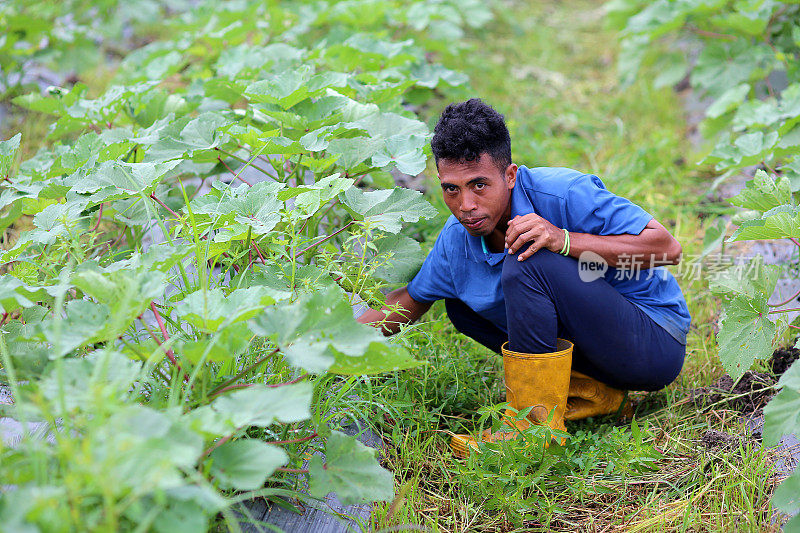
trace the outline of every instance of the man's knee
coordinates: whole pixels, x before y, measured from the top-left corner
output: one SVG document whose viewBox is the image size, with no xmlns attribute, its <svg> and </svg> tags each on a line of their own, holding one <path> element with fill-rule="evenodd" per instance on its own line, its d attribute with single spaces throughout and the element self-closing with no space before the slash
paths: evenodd
<svg viewBox="0 0 800 533">
<path fill-rule="evenodd" d="M 516 254 L 506 256 L 503 264 L 501 280 L 505 295 L 522 284 L 530 286 L 532 280 L 552 278 L 552 274 L 563 274 L 568 258 L 546 249 L 539 250 L 523 261 L 518 261 L 518 257 L 525 247 Z"/>
</svg>

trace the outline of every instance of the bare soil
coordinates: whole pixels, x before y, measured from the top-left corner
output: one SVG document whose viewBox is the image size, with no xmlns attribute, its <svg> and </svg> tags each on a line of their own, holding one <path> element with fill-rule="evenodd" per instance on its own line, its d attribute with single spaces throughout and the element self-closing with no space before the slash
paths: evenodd
<svg viewBox="0 0 800 533">
<path fill-rule="evenodd" d="M 774 351 L 768 363 L 772 371 L 776 376 L 780 376 L 791 366 L 793 362 L 800 358 L 800 350 L 792 347 L 788 347 L 784 348 L 780 348 Z"/>
</svg>

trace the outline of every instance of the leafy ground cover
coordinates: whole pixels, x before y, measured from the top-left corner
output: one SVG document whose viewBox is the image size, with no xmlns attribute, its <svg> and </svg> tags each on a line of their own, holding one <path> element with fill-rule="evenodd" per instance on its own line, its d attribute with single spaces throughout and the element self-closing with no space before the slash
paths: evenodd
<svg viewBox="0 0 800 533">
<path fill-rule="evenodd" d="M 430 181 L 428 198 L 394 186 L 389 169 L 415 174 L 425 168 L 427 132 L 446 99 L 479 94 L 507 115 L 518 163 L 572 167 L 598 174 L 612 191 L 636 201 L 672 230 L 690 257 L 705 252 L 711 215 L 731 212 L 727 205 L 709 204 L 704 194 L 717 171 L 697 165 L 678 94 L 649 84 L 664 68 L 644 64 L 641 76 L 623 87 L 616 72 L 618 32 L 606 27 L 601 2 L 497 2 L 490 13 L 479 2 L 364 2 L 291 2 L 262 13 L 262 4 L 199 5 L 142 31 L 160 38 L 124 57 L 111 73 L 89 70 L 88 83 L 15 100 L 28 110 L 18 157 L 14 138 L 2 146 L 4 261 L 11 261 L 1 281 L 4 316 L 2 379 L 12 385 L 17 403 L 3 414 L 49 423 L 49 438 L 25 440 L 25 446 L 0 448 L 0 478 L 17 489 L 4 495 L 0 510 L 4 524 L 37 524 L 43 531 L 63 528 L 187 530 L 237 526 L 231 507 L 253 496 L 300 498 L 292 478 L 317 435 L 327 439 L 327 462 L 311 462 L 312 496 L 334 489 L 346 501 L 377 500 L 371 530 L 416 526 L 435 531 L 773 531 L 774 452 L 752 438 L 740 415 L 742 393 L 722 382 L 714 329 L 719 304 L 704 277 L 676 269 L 693 317 L 685 369 L 675 383 L 659 393 L 638 396 L 635 424 L 596 419 L 571 425 L 568 446 L 545 451 L 536 427 L 525 436 L 540 447 L 509 443 L 483 459 L 455 460 L 447 446 L 449 434 L 497 423 L 501 405 L 501 360 L 455 332 L 439 307 L 390 343 L 353 323 L 351 304 L 378 304 L 382 289 L 407 277 L 422 254 L 412 235 L 429 247 L 447 211 Z M 369 420 L 387 442 L 381 459 L 335 431 L 341 414 Z"/>
</svg>

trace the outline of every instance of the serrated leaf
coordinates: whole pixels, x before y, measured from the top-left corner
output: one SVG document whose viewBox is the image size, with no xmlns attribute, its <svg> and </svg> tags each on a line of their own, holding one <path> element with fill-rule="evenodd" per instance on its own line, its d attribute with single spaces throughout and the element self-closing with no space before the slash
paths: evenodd
<svg viewBox="0 0 800 533">
<path fill-rule="evenodd" d="M 72 191 L 81 194 L 90 194 L 90 201 L 95 203 L 132 198 L 138 198 L 142 195 L 148 196 L 154 192 L 158 183 L 174 169 L 180 162 L 176 160 L 162 163 L 151 162 L 145 163 L 129 163 L 118 161 L 107 161 L 102 163 L 97 167 L 86 172 L 79 171 L 65 180 L 65 184 L 71 187 Z"/>
<path fill-rule="evenodd" d="M 370 266 L 375 266 L 374 276 L 390 283 L 408 283 L 421 267 L 426 255 L 422 250 L 418 242 L 404 235 L 397 234 L 380 237 L 372 241 L 376 249 L 368 255 Z"/>
<path fill-rule="evenodd" d="M 238 223 L 246 229 L 251 228 L 253 234 L 260 235 L 270 232 L 280 220 L 280 211 L 284 204 L 278 197 L 278 192 L 284 188 L 284 184 L 272 182 L 260 182 L 251 187 L 244 185 L 234 188 L 216 181 L 214 187 L 210 193 L 193 200 L 191 204 L 193 213 L 197 215 L 203 214 L 227 223 Z"/>
<path fill-rule="evenodd" d="M 800 365 L 795 362 L 781 377 L 777 385 L 782 388 L 764 409 L 765 420 L 763 434 L 765 444 L 770 446 L 777 445 L 781 438 L 785 435 L 800 433 Z"/>
<path fill-rule="evenodd" d="M 221 289 L 200 289 L 185 296 L 177 310 L 180 316 L 190 324 L 201 331 L 212 332 L 217 331 L 223 323 L 234 323 L 249 319 L 259 313 L 264 307 L 272 304 L 283 295 L 264 286 L 258 286 L 249 288 L 237 289 L 227 294 Z"/>
<path fill-rule="evenodd" d="M 770 239 L 776 239 L 794 237 L 800 237 L 800 208 L 788 205 L 781 205 L 771 209 L 763 214 L 761 219 L 744 221 L 728 239 L 728 242 L 743 240 Z"/>
<path fill-rule="evenodd" d="M 4 141 L 0 141 L 0 177 L 5 178 L 9 177 L 10 170 L 20 146 L 21 133 L 17 133 L 16 135 Z"/>
<path fill-rule="evenodd" d="M 273 473 L 275 469 L 289 461 L 288 455 L 280 448 L 255 439 L 241 439 L 233 442 L 228 442 L 215 449 L 210 455 L 211 463 L 210 473 L 219 481 L 222 486 L 239 490 L 254 490 L 260 488 L 264 483 L 267 477 Z"/>
<path fill-rule="evenodd" d="M 109 308 L 104 304 L 81 300 L 72 300 L 65 305 L 65 317 L 59 320 L 53 319 L 41 322 L 39 326 L 45 339 L 52 345 L 54 351 L 52 357 L 62 356 L 86 344 L 114 339 L 125 330 L 110 329 L 109 316 Z"/>
<path fill-rule="evenodd" d="M 377 501 L 390 501 L 394 498 L 393 483 L 393 475 L 378 464 L 375 450 L 366 446 L 355 439 L 337 431 L 332 431 L 326 442 L 325 463 L 317 454 L 309 460 L 310 480 L 309 493 L 316 498 L 324 498 L 329 492 L 335 492 L 338 499 L 343 505 Z"/>
<path fill-rule="evenodd" d="M 752 299 L 763 299 L 768 300 L 774 291 L 781 273 L 781 268 L 776 265 L 764 264 L 763 256 L 757 255 L 746 264 L 741 263 L 717 274 L 709 283 L 710 289 L 717 294 L 732 296 L 740 294 Z"/>
<path fill-rule="evenodd" d="M 352 186 L 353 180 L 349 178 L 340 177 L 338 173 L 323 178 L 311 185 L 304 185 L 284 190 L 280 196 L 281 199 L 288 198 L 290 194 L 294 199 L 295 208 L 299 209 L 304 217 L 310 216 L 317 212 L 321 206 L 334 198 L 340 193 L 346 190 Z"/>
<path fill-rule="evenodd" d="M 291 364 L 305 369 L 311 372 L 321 372 L 327 370 L 335 360 L 335 356 L 329 348 L 333 348 L 347 355 L 362 356 L 371 343 L 384 340 L 374 328 L 357 323 L 354 319 L 351 307 L 344 299 L 341 293 L 333 289 L 329 289 L 301 296 L 294 304 L 268 309 L 251 322 L 251 329 L 258 335 L 273 338 Z"/>
<path fill-rule="evenodd" d="M 705 113 L 707 118 L 716 118 L 736 108 L 744 99 L 750 90 L 750 85 L 747 83 L 742 83 L 728 89 L 707 108 Z"/>
<path fill-rule="evenodd" d="M 399 346 L 370 349 L 373 343 L 385 343 L 383 336 L 374 328 L 356 322 L 351 307 L 339 290 L 332 287 L 302 296 L 294 304 L 270 308 L 251 321 L 251 329 L 256 333 L 274 340 L 291 364 L 313 372 L 322 372 L 339 363 L 349 373 L 359 374 L 369 372 L 391 371 L 397 368 L 407 368 L 411 360 L 403 348 Z"/>
<path fill-rule="evenodd" d="M 255 102 L 279 105 L 282 109 L 288 109 L 307 98 L 321 94 L 329 87 L 343 87 L 347 84 L 348 75 L 334 72 L 325 72 L 314 75 L 312 67 L 305 65 L 300 68 L 286 70 L 266 80 L 262 80 L 249 85 L 245 91 L 245 95 Z"/>
<path fill-rule="evenodd" d="M 728 200 L 732 204 L 744 208 L 758 210 L 764 212 L 780 205 L 792 203 L 792 198 L 791 189 L 789 181 L 786 177 L 780 176 L 777 180 L 764 171 L 759 169 L 756 173 L 753 179 L 747 182 L 745 188 L 737 195 Z"/>
<path fill-rule="evenodd" d="M 768 319 L 769 308 L 764 298 L 751 299 L 741 295 L 737 295 L 729 302 L 724 305 L 717 339 L 719 346 L 719 356 L 725 370 L 735 380 L 742 376 L 752 364 L 755 358 L 766 358 L 772 353 L 775 330 L 775 324 Z"/>
<path fill-rule="evenodd" d="M 423 196 L 419 191 L 397 187 L 391 190 L 379 190 L 367 192 L 357 188 L 350 188 L 341 195 L 342 202 L 356 219 L 369 221 L 376 227 L 392 233 L 398 233 L 401 228 L 401 221 L 408 222 L 416 222 L 423 218 L 432 218 L 437 215 L 437 211 Z"/>
<path fill-rule="evenodd" d="M 214 400 L 211 405 L 214 411 L 225 417 L 233 428 L 252 426 L 266 427 L 276 422 L 293 423 L 305 420 L 311 417 L 310 409 L 313 392 L 313 384 L 306 382 L 295 384 L 287 385 L 276 388 L 270 388 L 261 384 L 255 384 L 245 389 L 226 394 Z"/>
<path fill-rule="evenodd" d="M 145 311 L 153 300 L 163 295 L 166 283 L 166 275 L 158 271 L 139 271 L 123 270 L 107 272 L 102 272 L 95 270 L 84 270 L 73 274 L 72 283 L 82 291 L 108 307 L 110 316 L 108 321 L 105 325 L 104 334 L 107 338 L 118 335 L 125 331 L 135 319 Z"/>
<path fill-rule="evenodd" d="M 388 345 L 383 342 L 371 342 L 363 354 L 359 356 L 349 356 L 332 349 L 335 359 L 327 372 L 345 375 L 354 375 L 377 374 L 389 371 L 405 370 L 423 365 L 427 363 L 415 359 L 402 347 L 394 345 Z"/>
</svg>

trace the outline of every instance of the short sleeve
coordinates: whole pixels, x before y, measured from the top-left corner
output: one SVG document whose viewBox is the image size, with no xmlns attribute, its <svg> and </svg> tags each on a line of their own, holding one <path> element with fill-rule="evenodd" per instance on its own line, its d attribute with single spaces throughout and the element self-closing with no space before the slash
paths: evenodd
<svg viewBox="0 0 800 533">
<path fill-rule="evenodd" d="M 602 182 L 596 175 L 584 175 L 574 181 L 568 189 L 564 214 L 568 230 L 576 232 L 603 235 L 631 234 L 638 235 L 645 227 L 653 217 L 640 207 L 629 200 L 614 194 L 607 190 Z"/>
<path fill-rule="evenodd" d="M 407 286 L 408 293 L 414 300 L 425 303 L 447 298 L 458 298 L 452 278 L 451 271 L 445 248 L 447 225 L 437 238 L 431 251 L 426 258 L 420 270 Z"/>
</svg>

